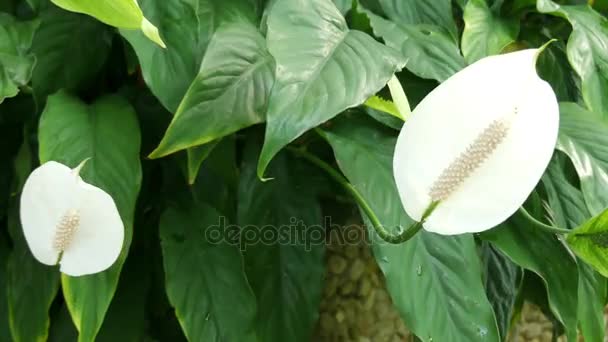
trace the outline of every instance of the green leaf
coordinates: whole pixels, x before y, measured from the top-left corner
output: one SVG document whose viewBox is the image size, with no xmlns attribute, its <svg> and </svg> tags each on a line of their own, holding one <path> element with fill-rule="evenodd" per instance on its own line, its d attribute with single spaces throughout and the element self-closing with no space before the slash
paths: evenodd
<svg viewBox="0 0 608 342">
<path fill-rule="evenodd" d="M 32 45 L 32 51 L 36 56 L 37 61 L 32 76 L 32 86 L 36 95 L 42 98 L 60 89 L 75 90 L 89 83 L 101 68 L 109 52 L 111 43 L 111 33 L 105 25 L 87 16 L 64 11 L 52 6 L 50 6 L 40 14 L 41 24 L 34 37 Z"/>
<path fill-rule="evenodd" d="M 316 197 L 315 185 L 311 183 L 310 172 L 306 172 L 309 165 L 303 165 L 303 161 L 289 158 L 284 154 L 279 154 L 270 165 L 269 170 L 275 178 L 268 182 L 261 182 L 256 175 L 256 165 L 258 154 L 253 144 L 249 143 L 244 160 L 239 185 L 238 218 L 241 239 L 245 239 L 245 262 L 247 276 L 257 298 L 258 310 L 256 329 L 260 341 L 310 341 L 314 326 L 318 319 L 325 266 L 324 260 L 325 238 L 320 204 Z M 258 240 L 248 238 L 251 232 Z M 297 235 L 303 239 L 290 240 Z"/>
<path fill-rule="evenodd" d="M 525 219 L 516 214 L 510 219 L 498 227 L 481 234 L 482 239 L 489 241 L 518 265 L 537 274 L 542 278 L 548 293 L 549 307 L 557 319 L 564 325 L 569 340 L 576 340 L 577 310 L 578 273 L 576 262 L 564 245 L 553 235 L 536 229 Z"/>
<path fill-rule="evenodd" d="M 135 204 L 141 183 L 141 168 L 139 156 L 140 140 L 139 128 L 135 112 L 127 102 L 120 97 L 112 95 L 100 98 L 90 106 L 62 91 L 48 98 L 46 107 L 41 117 L 38 135 L 39 141 L 39 155 L 41 163 L 54 160 L 74 168 L 86 158 L 91 158 L 80 173 L 84 180 L 108 192 L 114 199 L 125 227 L 125 241 L 121 255 L 111 268 L 103 272 L 88 276 L 78 277 L 62 276 L 63 293 L 74 322 L 80 333 L 78 341 L 92 341 L 98 332 L 117 286 L 119 275 L 131 242 Z"/>
<path fill-rule="evenodd" d="M 581 187 L 587 207 L 592 215 L 596 215 L 602 212 L 608 205 L 608 126 L 596 114 L 592 113 L 573 103 L 560 103 L 560 127 L 557 148 L 566 153 L 571 159 L 580 178 Z"/>
<path fill-rule="evenodd" d="M 452 5 L 450 0 L 436 0 L 430 1 L 408 0 L 378 0 L 383 11 L 390 20 L 396 23 L 403 24 L 428 24 L 440 27 L 448 33 L 454 41 L 458 41 L 458 30 L 455 23 L 452 12 Z"/>
<path fill-rule="evenodd" d="M 485 0 L 469 0 L 466 5 L 464 12 L 464 17 L 465 27 L 462 36 L 462 51 L 467 63 L 471 64 L 480 59 L 487 56 L 499 54 L 505 47 L 515 41 L 519 33 L 519 22 L 517 18 L 511 19 L 502 18 L 496 13 L 491 10 Z"/>
<path fill-rule="evenodd" d="M 268 18 L 268 29 L 267 38 L 269 50 L 276 60 L 276 83 L 271 93 L 267 117 L 265 141 L 258 166 L 258 177 L 262 177 L 269 162 L 280 149 L 310 129 L 334 117 L 345 109 L 359 105 L 383 87 L 395 72 L 403 67 L 405 60 L 398 52 L 377 42 L 371 37 L 361 31 L 349 30 L 344 19 L 331 0 L 295 0 L 277 2 L 272 8 Z"/>
<path fill-rule="evenodd" d="M 608 277 L 608 209 L 587 221 L 567 235 L 566 240 L 568 244 L 577 255 L 594 268 L 605 277 Z"/>
<path fill-rule="evenodd" d="M 484 285 L 489 300 L 494 310 L 499 328 L 500 336 L 506 337 L 511 329 L 511 323 L 519 288 L 523 279 L 523 273 L 520 267 L 515 264 L 507 257 L 489 243 L 483 243 L 481 251 L 484 269 Z"/>
<path fill-rule="evenodd" d="M 537 7 L 540 12 L 547 13 L 562 17 L 569 21 L 573 29 L 567 44 L 567 52 L 570 63 L 581 79 L 582 94 L 586 105 L 590 110 L 602 114 L 604 119 L 608 118 L 608 98 L 606 94 L 608 90 L 608 49 L 608 23 L 607 19 L 595 11 L 589 5 L 565 6 L 558 5 L 550 0 L 537 0 Z"/>
<path fill-rule="evenodd" d="M 92 16 L 106 24 L 120 28 L 131 29 L 141 29 L 144 34 L 151 40 L 162 47 L 166 47 L 159 35 L 157 28 L 144 18 L 143 14 L 138 5 L 136 0 L 98 0 L 94 1 L 84 0 L 51 0 L 53 3 L 62 8 L 74 12 L 83 13 Z"/>
<path fill-rule="evenodd" d="M 158 0 L 141 0 L 140 4 L 147 17 L 153 22 L 157 24 L 167 48 L 163 49 L 149 40 L 140 31 L 126 30 L 121 30 L 121 34 L 128 40 L 135 50 L 140 62 L 144 80 L 154 94 L 169 111 L 175 112 L 188 88 L 197 74 L 208 44 L 214 32 L 224 22 L 247 21 L 255 24 L 256 14 L 252 1 L 229 0 L 225 1 L 207 0 L 176 1 Z"/>
<path fill-rule="evenodd" d="M 399 50 L 407 59 L 406 68 L 419 77 L 436 80 L 442 82 L 467 65 L 466 64 L 455 41 L 439 27 L 431 25 L 416 25 L 392 22 L 365 10 L 370 20 L 370 22 L 375 34 L 383 38 L 389 47 Z"/>
<path fill-rule="evenodd" d="M 264 121 L 269 94 L 274 82 L 274 60 L 267 50 L 265 39 L 253 25 L 244 22 L 221 26 L 214 35 L 207 49 L 199 73 L 188 90 L 157 149 L 150 154 L 150 158 L 157 158 L 186 148 L 202 145 L 244 128 Z"/>
<path fill-rule="evenodd" d="M 401 119 L 401 116 L 396 106 L 392 101 L 384 99 L 378 96 L 373 96 L 365 101 L 364 105 L 371 108 L 391 115 L 397 118 Z"/>
<path fill-rule="evenodd" d="M 0 13 L 0 104 L 4 99 L 16 96 L 19 91 L 18 87 L 26 85 L 30 80 L 36 60 L 35 56 L 29 52 L 32 43 L 33 37 L 40 23 L 40 20 L 34 20 L 22 22 L 18 21 L 8 14 Z"/>
<path fill-rule="evenodd" d="M 255 341 L 253 328 L 256 307 L 255 299 L 244 273 L 242 257 L 237 247 L 229 244 L 224 240 L 210 240 L 212 231 L 223 233 L 224 227 L 220 214 L 209 206 L 190 202 L 187 208 L 168 208 L 162 215 L 160 225 L 160 233 L 164 264 L 166 290 L 170 302 L 175 308 L 175 312 L 185 334 L 189 341 Z"/>
<path fill-rule="evenodd" d="M 578 88 L 575 79 L 576 75 L 568 63 L 566 52 L 566 46 L 562 41 L 552 43 L 544 49 L 542 53 L 538 56 L 537 67 L 538 73 L 540 77 L 549 83 L 554 90 L 558 101 L 574 101 L 579 97 Z M 548 41 L 544 36 L 543 39 L 535 42 L 536 46 L 540 46 Z"/>
<path fill-rule="evenodd" d="M 486 296 L 482 282 L 482 271 L 474 240 L 472 235 L 444 236 L 422 231 L 407 242 L 399 245 L 385 244 L 370 227 L 373 252 L 386 279 L 387 286 L 393 301 L 405 323 L 422 340 L 445 341 L 499 341 L 499 334 L 492 308 Z M 360 116 L 345 118 L 334 125 L 325 135 L 332 146 L 341 170 L 374 210 L 385 227 L 409 227 L 413 221 L 404 212 L 394 181 L 392 169 L 393 152 L 396 141 L 392 131 L 379 126 L 369 119 Z"/>
<path fill-rule="evenodd" d="M 547 193 L 549 206 L 551 210 L 551 215 L 555 224 L 560 227 L 574 228 L 586 221 L 591 215 L 586 207 L 582 193 L 575 187 L 569 183 L 564 172 L 566 158 L 562 155 L 555 155 L 542 179 Z M 606 297 L 607 280 L 579 259 L 578 266 L 579 273 L 578 292 L 578 322 L 585 340 L 592 341 L 602 341 L 605 335 L 603 314 Z"/>
<path fill-rule="evenodd" d="M 353 0 L 333 0 L 334 3 L 339 10 L 342 14 L 342 15 L 346 15 L 347 12 L 351 9 Z"/>
<path fill-rule="evenodd" d="M 6 287 L 0 290 L 6 290 L 8 305 L 8 318 L 13 342 L 43 342 L 47 340 L 50 321 L 49 316 L 49 310 L 59 288 L 59 273 L 57 267 L 50 267 L 42 264 L 33 257 L 25 240 L 19 220 L 17 207 L 13 207 L 9 212 L 8 223 L 9 231 L 15 247 L 7 259 L 6 277 Z"/>
<path fill-rule="evenodd" d="M 196 146 L 188 149 L 187 154 L 188 183 L 193 185 L 195 181 L 200 169 L 201 165 L 207 158 L 214 149 L 221 139 L 219 139 L 203 145 Z"/>
</svg>

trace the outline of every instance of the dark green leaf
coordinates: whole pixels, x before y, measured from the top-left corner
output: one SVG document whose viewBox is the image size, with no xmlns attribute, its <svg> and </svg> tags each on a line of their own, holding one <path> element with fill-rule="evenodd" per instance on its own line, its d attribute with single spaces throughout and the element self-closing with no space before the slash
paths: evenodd
<svg viewBox="0 0 608 342">
<path fill-rule="evenodd" d="M 523 273 L 520 267 L 515 264 L 507 257 L 489 243 L 482 244 L 482 258 L 485 269 L 484 276 L 485 287 L 488 298 L 494 310 L 498 324 L 500 336 L 506 337 L 510 331 L 512 318 L 519 287 L 520 287 L 523 277 Z"/>
<path fill-rule="evenodd" d="M 8 221 L 9 230 L 14 244 L 14 248 L 7 261 L 6 277 L 6 287 L 1 290 L 6 290 L 8 302 L 8 316 L 13 342 L 46 341 L 50 322 L 49 315 L 49 310 L 58 290 L 60 275 L 57 267 L 50 267 L 42 264 L 33 257 L 25 240 L 19 220 L 17 207 L 13 207 L 9 214 Z"/>
<path fill-rule="evenodd" d="M 363 32 L 348 29 L 346 22 L 331 0 L 295 0 L 278 2 L 272 7 L 268 20 L 268 31 L 267 38 L 269 50 L 274 57 L 277 65 L 276 83 L 271 93 L 267 117 L 265 141 L 258 167 L 258 176 L 263 177 L 266 166 L 281 148 L 295 139 L 308 130 L 332 118 L 344 110 L 361 104 L 372 95 L 386 85 L 392 75 L 403 67 L 405 60 L 398 52 L 379 43 Z"/>
<path fill-rule="evenodd" d="M 454 41 L 458 41 L 458 31 L 452 15 L 452 5 L 450 0 L 435 0 L 431 1 L 409 0 L 378 0 L 383 11 L 390 20 L 399 24 L 428 24 L 438 26 L 442 28 L 449 33 Z"/>
<path fill-rule="evenodd" d="M 569 183 L 563 171 L 565 157 L 558 155 L 553 158 L 546 173 L 543 177 L 543 183 L 547 193 L 553 219 L 557 226 L 571 228 L 579 226 L 591 216 L 585 204 L 583 196 L 579 190 Z M 579 259 L 578 264 L 579 275 L 578 298 L 578 316 L 579 326 L 586 341 L 602 341 L 605 335 L 603 314 L 606 297 L 607 280 Z"/>
<path fill-rule="evenodd" d="M 140 61 L 142 74 L 147 84 L 155 95 L 169 111 L 174 112 L 177 108 L 188 88 L 198 72 L 208 44 L 214 32 L 222 23 L 237 21 L 255 22 L 256 13 L 252 1 L 228 0 L 221 1 L 209 0 L 176 1 L 156 0 L 141 0 L 139 2 L 146 17 L 158 27 L 162 38 L 167 47 L 165 50 L 148 39 L 141 31 L 121 30 L 121 34 L 128 40 L 135 50 Z"/>
<path fill-rule="evenodd" d="M 592 215 L 597 215 L 608 207 L 608 126 L 596 114 L 592 113 L 573 103 L 560 103 L 560 129 L 557 147 L 568 155 L 572 161 L 580 178 L 582 191 L 588 208 Z"/>
<path fill-rule="evenodd" d="M 537 7 L 540 12 L 553 14 L 567 19 L 572 26 L 573 30 L 568 41 L 567 52 L 570 63 L 580 77 L 583 98 L 588 108 L 603 115 L 604 118 L 608 118 L 608 75 L 608 39 L 608 20 L 587 5 L 569 6 L 560 6 L 550 0 L 538 0 Z"/>
<path fill-rule="evenodd" d="M 106 96 L 88 105 L 62 91 L 48 98 L 47 105 L 40 120 L 39 135 L 39 156 L 42 163 L 50 160 L 54 160 L 74 168 L 86 158 L 91 158 L 81 172 L 83 179 L 109 193 L 115 201 L 125 228 L 125 241 L 121 255 L 111 268 L 103 272 L 88 276 L 78 277 L 62 276 L 63 293 L 70 312 L 80 332 L 79 340 L 86 341 L 93 340 L 101 325 L 116 288 L 121 269 L 130 245 L 135 204 L 141 182 L 141 169 L 139 157 L 140 139 L 139 128 L 135 113 L 129 104 L 118 96 Z"/>
<path fill-rule="evenodd" d="M 103 65 L 110 49 L 111 33 L 105 25 L 88 16 L 69 12 L 59 9 L 54 6 L 50 6 L 40 14 L 41 24 L 34 37 L 32 45 L 32 51 L 36 57 L 36 64 L 32 76 L 32 86 L 36 95 L 40 97 L 44 97 L 60 89 L 75 90 L 90 82 Z"/>
<path fill-rule="evenodd" d="M 256 27 L 248 23 L 237 23 L 220 27 L 210 42 L 199 72 L 183 99 L 163 139 L 156 150 L 151 153 L 152 158 L 160 157 L 183 149 L 208 143 L 243 128 L 261 122 L 265 119 L 268 97 L 274 82 L 274 60 L 267 50 L 265 40 Z"/>
<path fill-rule="evenodd" d="M 482 271 L 473 235 L 443 236 L 422 231 L 406 243 L 395 245 L 383 243 L 370 227 L 370 232 L 373 236 L 373 251 L 383 273 L 393 301 L 407 326 L 419 337 L 425 340 L 442 341 L 498 341 L 499 335 L 495 317 L 482 285 Z M 393 178 L 392 167 L 393 150 L 396 142 L 391 130 L 379 128 L 373 121 L 361 116 L 344 118 L 325 134 L 333 148 L 340 168 L 377 214 L 385 227 L 409 227 L 413 221 L 404 212 Z"/>
<path fill-rule="evenodd" d="M 10 251 L 9 248 L 6 234 L 2 230 L 4 229 L 3 225 L 0 225 L 0 296 L 0 341 L 10 341 L 11 337 L 9 325 L 7 290 L 7 262 Z"/>
<path fill-rule="evenodd" d="M 391 22 L 366 10 L 375 34 L 383 38 L 389 47 L 399 50 L 407 59 L 406 68 L 419 77 L 436 80 L 440 82 L 444 81 L 466 65 L 457 45 L 452 38 L 437 26 L 429 25 L 415 25 Z"/>
<path fill-rule="evenodd" d="M 575 340 L 577 321 L 577 298 L 576 294 L 578 290 L 578 276 L 577 265 L 571 254 L 555 236 L 535 228 L 525 219 L 516 214 L 510 219 L 498 227 L 480 234 L 483 239 L 489 241 L 518 265 L 539 275 L 543 280 L 547 290 L 550 309 L 555 316 L 565 327 L 569 340 Z"/>
<path fill-rule="evenodd" d="M 269 170 L 275 178 L 271 181 L 261 182 L 256 175 L 256 163 L 258 155 L 254 144 L 248 144 L 239 185 L 238 218 L 242 246 L 245 250 L 245 263 L 247 276 L 257 297 L 258 311 L 256 325 L 259 341 L 310 341 L 314 326 L 318 318 L 324 271 L 325 231 L 322 224 L 321 207 L 316 198 L 315 189 L 306 165 L 302 165 L 303 161 L 290 158 L 283 154 L 278 155 L 270 165 Z M 293 239 L 297 236 L 304 239 Z"/>
<path fill-rule="evenodd" d="M 194 184 L 202 163 L 206 160 L 209 155 L 220 141 L 220 139 L 202 145 L 196 146 L 188 149 L 187 154 L 188 184 Z"/>
<path fill-rule="evenodd" d="M 220 233 L 225 231 L 220 214 L 209 206 L 190 202 L 187 208 L 171 208 L 166 210 L 161 218 L 160 232 L 164 263 L 166 289 L 169 300 L 175 308 L 177 317 L 188 340 L 193 341 L 254 341 L 255 299 L 244 273 L 242 257 L 237 247 L 229 244 L 224 240 L 215 240 L 213 232 Z"/>
<path fill-rule="evenodd" d="M 36 59 L 29 51 L 32 43 L 33 37 L 40 23 L 40 20 L 35 20 L 23 22 L 18 21 L 11 16 L 0 12 L 0 104 L 6 98 L 15 96 L 19 91 L 18 87 L 26 85 L 30 80 Z"/>
<path fill-rule="evenodd" d="M 464 12 L 464 18 L 465 26 L 462 37 L 462 51 L 466 61 L 470 64 L 484 57 L 498 54 L 508 45 L 516 40 L 519 32 L 519 21 L 516 19 L 509 19 L 503 18 L 491 10 L 485 0 L 469 0 L 466 5 Z"/>
</svg>

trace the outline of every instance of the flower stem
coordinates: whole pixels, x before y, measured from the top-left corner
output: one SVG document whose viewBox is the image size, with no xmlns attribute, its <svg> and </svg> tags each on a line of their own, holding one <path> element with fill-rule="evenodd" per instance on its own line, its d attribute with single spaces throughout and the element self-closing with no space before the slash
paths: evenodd
<svg viewBox="0 0 608 342">
<path fill-rule="evenodd" d="M 520 207 L 518 211 L 522 215 L 531 223 L 537 228 L 544 231 L 555 234 L 567 234 L 571 232 L 569 229 L 566 229 L 552 226 L 541 222 L 535 218 L 522 206 L 523 207 Z"/>
<path fill-rule="evenodd" d="M 416 222 L 407 229 L 398 234 L 392 234 L 385 229 L 373 210 L 362 196 L 348 180 L 331 166 L 324 161 L 312 154 L 300 148 L 288 147 L 287 148 L 299 157 L 304 159 L 325 171 L 328 175 L 342 186 L 354 199 L 369 219 L 376 233 L 385 241 L 393 244 L 397 244 L 405 242 L 412 238 L 422 227 L 423 223 L 430 215 L 437 206 L 439 202 L 434 202 L 426 209 L 420 222 Z"/>
</svg>

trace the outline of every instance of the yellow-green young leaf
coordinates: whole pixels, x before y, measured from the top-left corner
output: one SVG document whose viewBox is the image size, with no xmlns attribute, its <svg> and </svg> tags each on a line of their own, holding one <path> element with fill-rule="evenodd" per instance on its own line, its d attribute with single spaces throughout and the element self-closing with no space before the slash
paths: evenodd
<svg viewBox="0 0 608 342">
<path fill-rule="evenodd" d="M 54 160 L 74 168 L 86 158 L 91 158 L 82 170 L 80 174 L 85 181 L 98 187 L 110 194 L 115 202 L 125 228 L 125 240 L 121 254 L 115 264 L 106 271 L 89 276 L 73 277 L 62 275 L 63 294 L 75 325 L 79 331 L 79 341 L 93 341 L 102 323 L 115 291 L 123 264 L 131 242 L 135 203 L 141 183 L 140 146 L 140 132 L 135 112 L 126 100 L 114 95 L 101 98 L 89 105 L 63 92 L 59 92 L 48 98 L 46 107 L 41 117 L 38 134 L 39 142 L 39 156 L 42 163 L 50 160 Z"/>
<path fill-rule="evenodd" d="M 575 253 L 578 256 L 604 276 L 608 278 L 608 209 L 597 216 L 589 220 L 577 228 L 567 235 L 566 240 L 568 244 Z"/>
<path fill-rule="evenodd" d="M 97 0 L 93 1 L 89 0 L 52 0 L 56 5 L 69 11 L 87 14 L 107 24 L 118 28 L 129 29 L 139 29 L 151 40 L 162 47 L 166 47 L 160 36 L 157 28 L 145 18 L 136 0 Z"/>
<path fill-rule="evenodd" d="M 384 99 L 376 95 L 369 98 L 364 104 L 365 106 L 384 112 L 401 119 L 401 116 L 396 106 L 392 101 Z"/>
</svg>

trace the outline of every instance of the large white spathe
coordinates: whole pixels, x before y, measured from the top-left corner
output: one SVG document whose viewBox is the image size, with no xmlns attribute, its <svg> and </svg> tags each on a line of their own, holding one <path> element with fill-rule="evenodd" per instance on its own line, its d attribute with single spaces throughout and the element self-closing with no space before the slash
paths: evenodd
<svg viewBox="0 0 608 342">
<path fill-rule="evenodd" d="M 483 231 L 496 226 L 508 218 L 522 205 L 539 181 L 550 160 L 556 143 L 559 123 L 559 112 L 556 97 L 550 85 L 538 77 L 535 66 L 539 49 L 530 49 L 482 59 L 460 71 L 437 87 L 423 99 L 403 126 L 397 141 L 394 157 L 394 175 L 402 203 L 408 215 L 418 221 L 431 202 L 437 199 L 437 193 L 444 195 L 436 208 L 422 225 L 428 231 L 448 235 Z M 437 184 L 441 185 L 437 192 Z"/>
<path fill-rule="evenodd" d="M 46 265 L 56 265 L 61 254 L 60 271 L 71 276 L 80 276 L 100 272 L 110 267 L 116 260 L 121 252 L 124 236 L 124 227 L 116 206 L 111 196 L 101 189 L 83 181 L 79 174 L 80 166 L 74 169 L 50 160 L 34 170 L 27 179 L 22 192 L 20 204 L 20 216 L 25 238 L 32 253 L 37 260 Z"/>
</svg>

